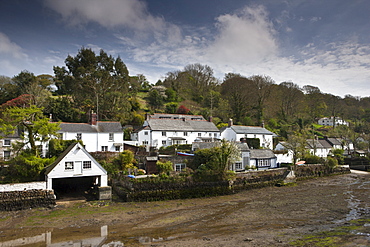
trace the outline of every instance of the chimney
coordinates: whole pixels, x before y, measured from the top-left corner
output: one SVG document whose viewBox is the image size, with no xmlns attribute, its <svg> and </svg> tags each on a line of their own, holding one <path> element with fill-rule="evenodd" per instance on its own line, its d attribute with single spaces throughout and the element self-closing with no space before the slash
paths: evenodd
<svg viewBox="0 0 370 247">
<path fill-rule="evenodd" d="M 230 118 L 228 122 L 228 127 L 231 127 L 233 124 L 233 119 Z"/>
<path fill-rule="evenodd" d="M 91 120 L 90 124 L 93 125 L 97 125 L 97 114 L 93 112 L 91 114 Z"/>
<path fill-rule="evenodd" d="M 213 122 L 213 117 L 211 116 L 209 116 L 209 122 Z"/>
<path fill-rule="evenodd" d="M 263 119 L 262 121 L 261 126 L 263 128 L 265 128 L 265 124 Z"/>
</svg>

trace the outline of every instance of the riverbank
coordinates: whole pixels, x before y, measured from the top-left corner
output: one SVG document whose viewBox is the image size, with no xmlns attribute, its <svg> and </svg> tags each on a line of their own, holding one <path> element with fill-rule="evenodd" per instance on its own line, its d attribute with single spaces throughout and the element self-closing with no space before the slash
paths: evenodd
<svg viewBox="0 0 370 247">
<path fill-rule="evenodd" d="M 29 237 L 46 232 L 52 232 L 54 242 L 77 233 L 82 239 L 84 234 L 89 234 L 94 227 L 108 226 L 108 233 L 105 242 L 119 241 L 126 246 L 140 246 L 148 244 L 156 246 L 314 246 L 314 241 L 330 241 L 338 246 L 369 246 L 370 222 L 370 200 L 369 196 L 370 186 L 370 174 L 357 172 L 349 174 L 312 179 L 298 182 L 296 186 L 270 187 L 245 191 L 233 195 L 205 198 L 152 202 L 129 203 L 77 202 L 59 203 L 54 209 L 35 209 L 12 212 L 0 212 L 0 242 L 8 241 L 16 238 Z M 308 233 L 314 238 L 306 238 Z M 139 240 L 145 238 L 145 243 Z"/>
</svg>

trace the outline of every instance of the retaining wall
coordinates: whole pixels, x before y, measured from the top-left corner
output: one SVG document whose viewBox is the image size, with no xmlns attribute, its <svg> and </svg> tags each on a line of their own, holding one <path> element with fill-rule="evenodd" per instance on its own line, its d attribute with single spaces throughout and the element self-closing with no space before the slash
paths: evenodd
<svg viewBox="0 0 370 247">
<path fill-rule="evenodd" d="M 52 190 L 43 190 L 31 189 L 33 190 L 14 191 L 10 191 L 0 192 L 0 211 L 13 211 L 39 207 L 52 207 L 57 203 L 55 202 L 56 198 Z"/>
<path fill-rule="evenodd" d="M 243 190 L 251 189 L 284 184 L 286 177 L 290 174 L 290 181 L 296 181 L 291 178 L 293 173 L 298 180 L 316 177 L 349 173 L 350 171 L 348 167 L 342 167 L 332 168 L 322 165 L 305 165 L 303 166 L 294 167 L 294 172 L 289 168 L 282 168 L 258 171 L 250 171 L 237 174 L 236 178 L 232 181 L 208 182 L 194 182 L 190 180 L 184 181 L 160 181 L 156 180 L 144 182 L 135 181 L 128 179 L 113 181 L 112 186 L 113 190 L 118 197 L 125 201 L 151 201 L 160 200 L 181 199 L 199 197 L 216 196 L 230 194 Z"/>
</svg>

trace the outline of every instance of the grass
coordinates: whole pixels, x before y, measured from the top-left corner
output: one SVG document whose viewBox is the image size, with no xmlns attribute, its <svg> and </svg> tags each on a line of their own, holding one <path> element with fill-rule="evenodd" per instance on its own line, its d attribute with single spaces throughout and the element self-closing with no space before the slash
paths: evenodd
<svg viewBox="0 0 370 247">
<path fill-rule="evenodd" d="M 337 227 L 335 229 L 327 231 L 319 232 L 315 234 L 307 235 L 297 240 L 290 242 L 290 245 L 294 246 L 298 246 L 327 247 L 337 247 L 341 246 L 345 243 L 347 243 L 349 238 L 356 236 L 356 231 L 361 231 L 364 227 L 364 226 L 370 222 L 370 219 L 359 219 L 357 220 L 353 220 L 349 222 L 348 221 L 349 225 Z"/>
</svg>

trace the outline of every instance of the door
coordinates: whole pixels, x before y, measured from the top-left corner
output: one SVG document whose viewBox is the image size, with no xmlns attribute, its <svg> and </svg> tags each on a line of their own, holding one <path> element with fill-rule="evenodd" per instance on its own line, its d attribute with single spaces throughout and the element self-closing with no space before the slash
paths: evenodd
<svg viewBox="0 0 370 247">
<path fill-rule="evenodd" d="M 74 172 L 77 176 L 77 174 L 82 174 L 83 172 L 82 161 L 75 161 L 75 167 Z"/>
</svg>

